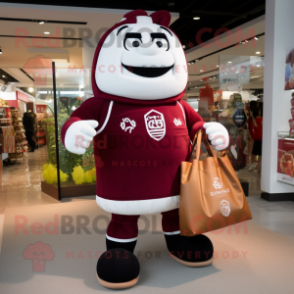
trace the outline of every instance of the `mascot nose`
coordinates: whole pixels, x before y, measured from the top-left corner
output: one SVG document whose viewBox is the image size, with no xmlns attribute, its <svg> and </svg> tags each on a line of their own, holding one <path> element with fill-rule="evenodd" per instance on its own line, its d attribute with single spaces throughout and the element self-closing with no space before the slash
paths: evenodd
<svg viewBox="0 0 294 294">
<path fill-rule="evenodd" d="M 142 43 L 144 44 L 140 44 L 142 45 L 138 47 L 139 54 L 140 53 L 144 55 L 156 55 L 160 53 L 160 48 L 153 43 L 152 44 L 148 43 Z"/>
</svg>

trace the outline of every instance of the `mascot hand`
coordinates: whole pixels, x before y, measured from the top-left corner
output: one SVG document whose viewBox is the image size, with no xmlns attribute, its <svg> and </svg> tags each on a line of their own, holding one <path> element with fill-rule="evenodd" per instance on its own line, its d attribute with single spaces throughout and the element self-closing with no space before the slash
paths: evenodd
<svg viewBox="0 0 294 294">
<path fill-rule="evenodd" d="M 217 150 L 222 150 L 226 148 L 229 144 L 229 136 L 227 130 L 222 124 L 215 122 L 209 122 L 207 123 L 206 123 L 202 126 L 204 127 L 209 140 L 210 140 L 213 147 Z"/>
<path fill-rule="evenodd" d="M 96 134 L 96 130 L 94 129 L 98 126 L 98 122 L 94 120 L 82 120 L 84 121 L 79 121 L 75 122 L 70 126 L 66 132 L 65 139 L 64 141 L 66 149 L 71 152 L 77 154 L 84 154 L 86 150 L 87 147 L 89 147 L 90 143 L 93 139 Z"/>
</svg>

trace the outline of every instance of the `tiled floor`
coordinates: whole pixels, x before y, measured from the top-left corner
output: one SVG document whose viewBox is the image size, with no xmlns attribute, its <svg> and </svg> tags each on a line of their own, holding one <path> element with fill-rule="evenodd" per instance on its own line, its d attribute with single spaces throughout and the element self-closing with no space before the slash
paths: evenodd
<svg viewBox="0 0 294 294">
<path fill-rule="evenodd" d="M 2 166 L 2 176 L 0 182 L 0 253 L 1 249 L 3 230 L 3 225 L 5 214 L 5 208 L 13 207 L 38 205 L 58 203 L 56 200 L 41 192 L 40 178 L 41 180 L 42 167 L 46 160 L 47 156 L 46 151 L 47 153 L 46 147 L 38 149 L 33 153 L 28 153 L 22 158 L 17 160 L 16 165 L 6 166 Z"/>
<path fill-rule="evenodd" d="M 45 223 L 52 221 L 55 214 L 60 215 L 69 214 L 74 217 L 83 213 L 91 219 L 104 214 L 109 218 L 109 215 L 96 206 L 95 196 L 67 199 L 62 204 L 40 191 L 40 183 L 42 167 L 46 160 L 46 148 L 42 148 L 34 153 L 30 153 L 13 166 L 3 168 L 2 180 L 0 186 L 0 261 L 0 293 L 37 293 L 39 286 L 47 293 L 52 293 L 51 288 L 57 293 L 65 293 L 70 288 L 71 293 L 86 293 L 109 292 L 99 285 L 95 276 L 95 257 L 86 263 L 84 259 L 71 261 L 64 257 L 64 253 L 70 249 L 77 253 L 81 250 L 105 250 L 105 235 L 98 237 L 94 234 L 87 235 L 86 239 L 77 234 L 67 235 L 61 234 L 57 236 L 45 234 L 38 235 L 30 234 L 16 235 L 14 229 L 14 221 L 15 215 L 25 215 L 28 219 Z M 291 271 L 292 264 L 288 258 L 288 254 L 293 246 L 294 234 L 294 202 L 280 202 L 270 203 L 260 199 L 260 180 L 256 172 L 248 172 L 246 169 L 239 172 L 239 177 L 250 182 L 250 195 L 247 199 L 253 215 L 253 220 L 248 223 L 251 234 L 236 236 L 230 234 L 216 235 L 211 234 L 216 249 L 226 251 L 250 250 L 250 256 L 248 260 L 216 259 L 213 266 L 193 271 L 186 267 L 182 268 L 170 260 L 161 234 L 153 234 L 153 229 L 147 234 L 142 236 L 138 246 L 139 252 L 144 252 L 145 248 L 157 250 L 159 248 L 164 254 L 163 262 L 142 260 L 142 273 L 138 287 L 125 292 L 145 293 L 152 291 L 163 293 L 191 292 L 196 288 L 202 293 L 257 293 L 277 293 L 277 289 L 283 288 L 282 294 L 292 293 L 291 288 L 293 283 L 289 275 Z M 54 263 L 49 263 L 45 273 L 33 273 L 28 270 L 28 261 L 22 258 L 22 252 L 27 245 L 42 240 L 47 244 L 51 244 L 56 256 Z M 161 231 L 161 216 L 158 214 L 156 230 Z M 272 262 L 280 266 L 279 271 L 272 267 Z M 5 236 L 2 243 L 2 235 L 3 220 Z M 268 260 L 274 254 L 276 260 Z M 167 269 L 169 274 L 163 274 Z M 1 243 L 3 253 L 1 255 Z M 284 262 L 279 264 L 280 260 Z"/>
<path fill-rule="evenodd" d="M 24 206 L 43 205 L 58 203 L 59 202 L 42 192 L 40 182 L 43 164 L 46 162 L 47 154 L 46 146 L 35 151 L 35 153 L 29 153 L 12 166 L 7 167 L 3 167 L 2 176 L 2 181 L 0 181 L 0 239 L 1 237 L 1 220 L 3 218 L 5 207 L 8 208 Z M 248 172 L 246 168 L 238 172 L 238 175 L 242 180 L 249 181 L 250 193 L 248 200 L 253 216 L 255 222 L 267 228 L 290 238 L 294 238 L 294 228 L 293 224 L 294 218 L 294 202 L 278 202 L 270 203 L 260 198 L 260 178 L 256 172 Z M 66 199 L 62 202 L 70 202 L 74 201 L 94 199 L 94 194 L 93 197 L 86 197 Z"/>
<path fill-rule="evenodd" d="M 7 208 L 5 214 L 4 236 L 0 258 L 0 293 L 9 294 L 39 293 L 48 294 L 61 294 L 65 293 L 78 294 L 88 294 L 114 292 L 102 287 L 97 280 L 95 267 L 100 254 L 105 251 L 105 232 L 110 216 L 97 206 L 95 200 L 73 202 L 48 205 Z M 161 214 L 145 216 L 139 219 L 139 235 L 137 245 L 134 252 L 140 263 L 140 275 L 139 282 L 135 287 L 122 291 L 128 293 L 144 294 L 149 293 L 172 294 L 184 293 L 219 294 L 246 294 L 250 293 L 267 294 L 293 294 L 294 284 L 292 269 L 293 263 L 290 257 L 294 247 L 294 240 L 282 236 L 259 225 L 253 221 L 242 224 L 241 230 L 236 227 L 206 234 L 212 239 L 215 250 L 215 257 L 213 265 L 200 268 L 192 268 L 184 266 L 171 259 L 168 253 L 161 227 Z M 46 250 L 47 261 L 38 264 L 39 255 L 24 255 L 32 245 L 36 253 L 43 251 L 44 245 L 49 245 L 51 249 L 51 258 Z M 27 220 L 26 232 L 20 228 L 18 234 L 14 229 L 17 215 Z M 82 216 L 87 220 L 89 232 L 78 232 L 77 220 Z M 47 225 L 51 223 L 51 228 L 56 215 L 56 234 L 49 233 Z M 73 221 L 73 225 L 67 226 L 61 219 L 69 216 Z M 32 227 L 33 223 L 39 223 L 42 229 L 36 234 Z M 97 217 L 102 221 L 96 222 Z M 43 264 L 44 268 L 40 269 Z"/>
<path fill-rule="evenodd" d="M 2 204 L 4 201 L 4 207 L 13 207 L 56 203 L 56 200 L 41 192 L 41 176 L 43 164 L 45 163 L 47 158 L 46 147 L 38 149 L 33 153 L 27 153 L 27 155 L 17 161 L 16 164 L 7 167 L 3 167 L 2 176 L 2 184 L 0 188 Z"/>
</svg>

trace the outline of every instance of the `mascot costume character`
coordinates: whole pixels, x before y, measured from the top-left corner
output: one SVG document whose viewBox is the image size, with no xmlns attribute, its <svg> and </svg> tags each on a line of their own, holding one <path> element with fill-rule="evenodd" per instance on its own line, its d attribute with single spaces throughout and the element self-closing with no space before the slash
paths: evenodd
<svg viewBox="0 0 294 294">
<path fill-rule="evenodd" d="M 188 78 L 186 58 L 179 39 L 169 27 L 171 16 L 167 11 L 158 11 L 149 16 L 144 10 L 136 10 L 126 14 L 122 20 L 107 31 L 98 43 L 92 66 L 92 85 L 94 97 L 88 99 L 72 113 L 71 117 L 64 125 L 61 132 L 63 144 L 71 152 L 82 155 L 93 139 L 97 178 L 96 201 L 101 208 L 113 215 L 107 229 L 106 240 L 107 251 L 100 256 L 97 265 L 97 276 L 100 283 L 105 287 L 113 289 L 121 289 L 133 286 L 138 282 L 140 268 L 138 260 L 133 253 L 137 241 L 138 231 L 137 223 L 140 215 L 162 213 L 162 228 L 168 249 L 175 260 L 187 266 L 198 267 L 211 264 L 213 257 L 213 244 L 207 236 L 201 234 L 189 238 L 180 234 L 179 221 L 180 163 L 188 159 L 191 148 L 191 141 L 198 130 L 205 130 L 211 143 L 216 150 L 226 149 L 229 140 L 227 131 L 221 124 L 214 122 L 205 123 L 189 104 L 181 99 L 184 94 Z"/>
</svg>

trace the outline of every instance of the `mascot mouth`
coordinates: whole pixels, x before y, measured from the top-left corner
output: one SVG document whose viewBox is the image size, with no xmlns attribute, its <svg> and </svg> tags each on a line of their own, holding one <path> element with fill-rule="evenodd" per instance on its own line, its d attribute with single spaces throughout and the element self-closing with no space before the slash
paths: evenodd
<svg viewBox="0 0 294 294">
<path fill-rule="evenodd" d="M 172 65 L 168 67 L 140 67 L 130 66 L 122 64 L 123 67 L 130 72 L 136 75 L 143 76 L 141 77 L 153 78 L 161 76 L 168 72 L 169 70 L 173 68 L 174 65 Z"/>
</svg>

